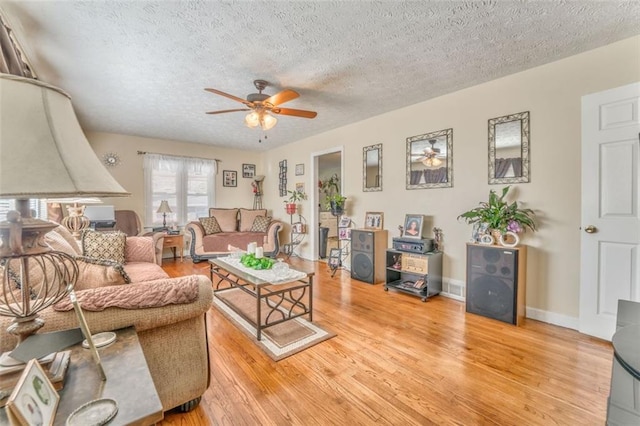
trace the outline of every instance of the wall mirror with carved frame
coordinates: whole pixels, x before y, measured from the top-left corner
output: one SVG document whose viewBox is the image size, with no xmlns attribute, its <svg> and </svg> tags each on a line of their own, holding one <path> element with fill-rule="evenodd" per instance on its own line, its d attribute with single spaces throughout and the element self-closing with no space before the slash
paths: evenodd
<svg viewBox="0 0 640 426">
<path fill-rule="evenodd" d="M 453 155 L 452 151 L 453 137 L 453 129 L 447 129 L 407 138 L 406 145 L 406 189 L 437 188 L 452 187 L 453 175 Z"/>
<path fill-rule="evenodd" d="M 495 118 L 488 120 L 489 150 L 489 184 L 500 184 L 525 183 L 530 181 L 529 175 L 530 169 L 529 160 L 530 130 L 529 111 Z"/>
<path fill-rule="evenodd" d="M 366 192 L 382 191 L 382 144 L 368 146 L 363 148 L 363 191 Z"/>
</svg>

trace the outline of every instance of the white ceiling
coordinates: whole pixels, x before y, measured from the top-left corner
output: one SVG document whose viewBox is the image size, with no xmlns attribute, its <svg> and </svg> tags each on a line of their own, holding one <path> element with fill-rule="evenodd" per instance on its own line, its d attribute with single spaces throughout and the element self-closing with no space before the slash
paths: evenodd
<svg viewBox="0 0 640 426">
<path fill-rule="evenodd" d="M 40 79 L 69 92 L 84 130 L 108 132 L 186 141 L 254 150 L 268 149 L 318 133 L 627 38 L 640 33 L 640 1 L 628 1 L 362 1 L 0 1 L 0 5 Z M 292 88 L 302 95 L 283 106 L 318 111 L 318 118 L 311 120 L 280 115 L 278 125 L 268 132 L 268 140 L 258 143 L 265 133 L 243 126 L 244 112 L 206 116 L 205 111 L 237 108 L 243 105 L 202 90 L 209 86 L 243 98 L 254 92 L 253 79 L 265 79 L 272 84 L 265 92 L 272 95 L 283 88 Z"/>
</svg>

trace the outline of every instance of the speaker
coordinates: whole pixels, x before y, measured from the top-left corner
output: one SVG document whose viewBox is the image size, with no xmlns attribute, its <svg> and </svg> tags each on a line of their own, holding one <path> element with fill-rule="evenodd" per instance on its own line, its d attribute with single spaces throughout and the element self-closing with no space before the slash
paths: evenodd
<svg viewBox="0 0 640 426">
<path fill-rule="evenodd" d="M 499 246 L 494 246 L 467 244 L 467 280 L 466 311 L 512 324 L 517 324 L 524 315 L 524 259 L 527 253 L 520 248 L 507 248 Z"/>
<path fill-rule="evenodd" d="M 373 284 L 385 280 L 385 251 L 387 243 L 387 230 L 353 229 L 351 232 L 351 277 L 357 280 Z"/>
</svg>

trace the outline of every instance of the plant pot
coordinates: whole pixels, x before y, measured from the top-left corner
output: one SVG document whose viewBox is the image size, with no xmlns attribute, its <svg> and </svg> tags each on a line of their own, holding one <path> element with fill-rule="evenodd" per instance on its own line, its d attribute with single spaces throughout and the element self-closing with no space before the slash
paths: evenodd
<svg viewBox="0 0 640 426">
<path fill-rule="evenodd" d="M 344 205 L 338 205 L 336 202 L 332 201 L 330 202 L 331 212 L 333 216 L 341 216 L 344 212 Z"/>
<path fill-rule="evenodd" d="M 499 245 L 502 234 L 500 230 L 496 229 L 492 229 L 491 232 L 494 242 L 492 243 L 495 245 Z"/>
<path fill-rule="evenodd" d="M 293 203 L 286 203 L 285 206 L 285 210 L 287 214 L 292 215 L 296 213 L 297 208 L 297 204 Z"/>
</svg>

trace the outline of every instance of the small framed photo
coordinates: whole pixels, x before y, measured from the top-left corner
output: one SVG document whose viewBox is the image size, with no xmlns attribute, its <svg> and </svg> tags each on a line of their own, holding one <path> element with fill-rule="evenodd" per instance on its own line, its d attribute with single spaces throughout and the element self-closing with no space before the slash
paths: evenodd
<svg viewBox="0 0 640 426">
<path fill-rule="evenodd" d="M 351 221 L 350 217 L 344 215 L 340 217 L 339 224 L 338 226 L 341 228 L 349 227 L 351 223 Z"/>
<path fill-rule="evenodd" d="M 338 235 L 340 240 L 350 240 L 351 238 L 351 228 L 339 228 L 339 230 Z"/>
<path fill-rule="evenodd" d="M 374 229 L 379 230 L 383 229 L 383 212 L 367 212 L 365 216 L 365 229 Z"/>
<path fill-rule="evenodd" d="M 237 173 L 236 171 L 224 170 L 223 173 L 223 186 L 226 187 L 237 187 Z"/>
<path fill-rule="evenodd" d="M 305 191 L 305 185 L 303 182 L 299 182 L 295 184 L 295 191 L 297 192 L 304 193 Z"/>
<path fill-rule="evenodd" d="M 256 166 L 253 164 L 243 164 L 242 167 L 242 174 L 243 178 L 254 178 L 255 176 Z"/>
<path fill-rule="evenodd" d="M 60 397 L 51 383 L 37 360 L 32 359 L 27 365 L 15 388 L 7 401 L 7 411 L 10 418 L 17 421 L 11 422 L 17 424 L 40 425 L 52 425 L 53 423 Z"/>
<path fill-rule="evenodd" d="M 300 164 L 296 164 L 295 169 L 295 175 L 298 176 L 304 175 L 304 164 L 302 163 Z"/>
<path fill-rule="evenodd" d="M 412 238 L 421 239 L 423 234 L 424 216 L 415 214 L 406 214 L 405 217 L 403 233 L 402 237 L 407 238 Z"/>
<path fill-rule="evenodd" d="M 341 249 L 331 248 L 329 258 L 327 263 L 331 269 L 336 269 L 341 266 Z"/>
</svg>

